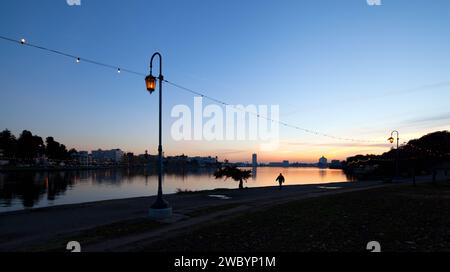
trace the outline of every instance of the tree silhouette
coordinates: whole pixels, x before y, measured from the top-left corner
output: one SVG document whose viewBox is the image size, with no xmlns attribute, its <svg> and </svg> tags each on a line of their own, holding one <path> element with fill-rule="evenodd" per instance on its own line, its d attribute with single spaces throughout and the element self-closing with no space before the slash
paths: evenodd
<svg viewBox="0 0 450 272">
<path fill-rule="evenodd" d="M 72 155 L 76 154 L 78 152 L 75 148 L 71 148 L 68 152 L 68 156 L 71 157 L 72 157 Z"/>
<path fill-rule="evenodd" d="M 241 170 L 234 166 L 226 166 L 222 168 L 219 168 L 214 174 L 215 178 L 218 179 L 225 177 L 225 179 L 231 178 L 236 181 L 239 181 L 239 189 L 243 189 L 243 180 L 247 181 L 251 176 L 251 170 Z"/>
<path fill-rule="evenodd" d="M 21 134 L 17 142 L 18 144 L 18 155 L 19 157 L 27 160 L 31 160 L 37 157 L 42 154 L 43 154 L 44 148 L 44 144 L 42 138 L 38 136 L 33 136 L 31 132 L 26 130 L 24 130 Z"/>
<path fill-rule="evenodd" d="M 53 137 L 47 137 L 46 140 L 46 148 L 45 152 L 47 157 L 51 159 L 56 159 L 58 154 L 59 148 L 59 143 L 55 141 Z"/>
<path fill-rule="evenodd" d="M 46 145 L 45 154 L 46 154 L 48 158 L 53 159 L 60 160 L 69 159 L 70 155 L 65 145 L 58 143 L 60 142 L 55 141 L 53 137 L 47 137 L 46 140 Z"/>
<path fill-rule="evenodd" d="M 12 158 L 16 156 L 17 148 L 17 141 L 15 137 L 9 130 L 5 129 L 4 131 L 0 132 L 0 148 L 3 152 L 4 157 L 8 158 Z"/>
<path fill-rule="evenodd" d="M 8 159 L 16 159 L 30 162 L 34 159 L 45 154 L 48 158 L 58 160 L 66 160 L 71 158 L 71 155 L 77 152 L 74 148 L 67 152 L 66 146 L 55 141 L 53 137 L 47 137 L 45 145 L 41 137 L 32 134 L 32 132 L 25 130 L 21 133 L 18 139 L 8 130 L 6 129 L 0 133 L 0 149 L 2 152 L 4 157 Z"/>
</svg>

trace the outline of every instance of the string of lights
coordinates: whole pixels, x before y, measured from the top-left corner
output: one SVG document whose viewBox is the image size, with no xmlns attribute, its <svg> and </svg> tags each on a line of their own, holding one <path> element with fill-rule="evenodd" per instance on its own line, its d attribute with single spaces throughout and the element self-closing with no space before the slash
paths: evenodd
<svg viewBox="0 0 450 272">
<path fill-rule="evenodd" d="M 357 164 L 361 164 L 372 162 L 392 162 L 396 159 L 392 158 L 393 159 L 387 159 L 377 158 L 375 159 L 369 158 L 365 160 L 355 160 L 348 163 L 350 165 Z"/>
<path fill-rule="evenodd" d="M 287 123 L 280 120 L 276 120 L 256 113 L 251 111 L 246 110 L 240 107 L 237 107 L 220 100 L 211 97 L 201 92 L 197 91 L 191 89 L 169 81 L 167 80 L 163 80 L 172 86 L 202 97 L 219 104 L 226 106 L 232 107 L 237 110 L 243 111 L 247 113 L 251 114 L 257 117 L 257 118 L 261 118 L 266 120 L 270 122 L 275 122 L 283 126 L 302 131 L 307 133 L 325 137 L 330 138 L 337 140 L 350 141 L 355 142 L 374 143 L 378 143 L 379 141 L 348 138 L 346 138 L 332 135 L 312 130 L 298 126 Z"/>
<path fill-rule="evenodd" d="M 395 162 L 395 158 L 388 159 L 376 158 L 373 159 L 371 158 L 364 160 L 355 160 L 348 163 L 348 165 L 355 165 L 369 163 L 373 163 L 386 162 L 390 163 Z M 401 158 L 398 160 L 403 161 L 408 161 L 421 159 L 420 157 L 414 156 L 413 157 Z M 444 156 L 440 156 L 438 157 L 442 157 Z"/>
<path fill-rule="evenodd" d="M 204 98 L 223 106 L 232 107 L 237 110 L 242 111 L 273 123 L 277 123 L 282 126 L 314 135 L 341 141 L 345 141 L 365 143 L 379 143 L 380 141 L 360 139 L 350 138 L 337 136 L 294 125 L 278 120 L 273 119 L 245 109 L 243 108 L 232 105 L 221 100 L 207 95 L 201 92 L 185 87 L 181 85 L 164 79 L 165 82 L 176 88 Z M 101 62 L 93 59 L 85 58 L 72 54 L 42 46 L 33 44 L 22 38 L 23 39 L 18 40 L 3 36 L 0 36 L 0 39 L 6 41 L 52 53 L 61 56 L 73 59 L 76 64 L 83 62 L 115 70 L 119 74 L 123 72 L 140 76 L 145 78 L 146 74 L 122 67 Z"/>
<path fill-rule="evenodd" d="M 119 66 L 116 66 L 98 61 L 86 58 L 82 58 L 82 57 L 67 53 L 57 50 L 38 45 L 30 43 L 24 39 L 17 40 L 2 36 L 0 36 L 0 39 L 11 42 L 19 44 L 25 46 L 46 51 L 58 55 L 66 57 L 73 59 L 77 63 L 81 63 L 83 62 L 88 63 L 106 68 L 114 69 L 118 73 L 124 72 L 141 76 L 145 76 L 145 74 L 128 69 L 123 68 Z"/>
<path fill-rule="evenodd" d="M 450 156 L 450 153 L 446 152 L 444 152 L 437 150 L 427 148 L 419 147 L 413 144 L 409 143 L 408 146 L 412 147 L 412 148 L 424 153 L 428 154 L 429 155 L 442 156 L 440 157 Z"/>
</svg>

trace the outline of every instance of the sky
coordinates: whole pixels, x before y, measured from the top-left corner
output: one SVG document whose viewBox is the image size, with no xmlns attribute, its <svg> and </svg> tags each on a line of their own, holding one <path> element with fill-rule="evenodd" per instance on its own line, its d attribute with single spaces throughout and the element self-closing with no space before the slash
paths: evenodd
<svg viewBox="0 0 450 272">
<path fill-rule="evenodd" d="M 339 137 L 375 141 L 370 143 L 336 140 L 280 126 L 280 144 L 276 150 L 268 151 L 261 150 L 261 141 L 177 141 L 171 137 L 171 127 L 177 119 L 170 116 L 175 105 L 194 106 L 194 95 L 166 84 L 163 91 L 164 154 L 210 155 L 233 161 L 251 161 L 251 153 L 257 153 L 260 161 L 278 161 L 282 160 L 314 162 L 323 155 L 330 159 L 343 159 L 354 154 L 383 153 L 392 147 L 386 140 L 392 130 L 399 130 L 402 142 L 439 130 L 448 130 L 450 126 L 450 0 L 382 0 L 382 6 L 369 6 L 365 0 L 294 0 L 290 1 L 240 0 L 163 0 L 81 0 L 81 6 L 69 6 L 65 0 L 3 0 L 0 4 L 0 35 L 63 51 L 68 53 L 148 74 L 149 58 L 158 50 L 163 56 L 163 72 L 166 79 L 234 105 L 279 105 L 281 121 Z M 84 63 L 76 64 L 74 60 L 0 40 L 0 129 L 8 129 L 17 135 L 25 129 L 43 137 L 51 136 L 70 147 L 85 150 L 118 148 L 131 152 L 156 154 L 158 141 L 158 96 L 147 92 L 142 77 Z M 205 106 L 212 102 L 204 101 Z"/>
</svg>

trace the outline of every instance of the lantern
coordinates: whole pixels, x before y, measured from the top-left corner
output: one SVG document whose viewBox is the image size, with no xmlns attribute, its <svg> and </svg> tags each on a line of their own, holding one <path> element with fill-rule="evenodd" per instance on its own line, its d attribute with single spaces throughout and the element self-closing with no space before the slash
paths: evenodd
<svg viewBox="0 0 450 272">
<path fill-rule="evenodd" d="M 156 87 L 156 78 L 154 76 L 150 75 L 145 78 L 147 90 L 151 93 L 155 91 Z"/>
<path fill-rule="evenodd" d="M 396 140 L 392 137 L 391 136 L 388 140 L 391 144 L 395 142 L 393 141 Z"/>
</svg>

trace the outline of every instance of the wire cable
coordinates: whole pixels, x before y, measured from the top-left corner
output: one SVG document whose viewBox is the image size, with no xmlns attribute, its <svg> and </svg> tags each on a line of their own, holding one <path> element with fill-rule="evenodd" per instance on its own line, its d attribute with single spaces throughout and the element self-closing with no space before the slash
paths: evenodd
<svg viewBox="0 0 450 272">
<path fill-rule="evenodd" d="M 278 120 L 273 119 L 266 116 L 237 107 L 221 100 L 207 95 L 201 92 L 185 87 L 181 85 L 164 79 L 164 81 L 172 86 L 190 93 L 207 99 L 218 104 L 225 106 L 230 106 L 236 109 L 253 115 L 258 118 L 277 123 L 282 126 L 298 130 L 310 134 L 324 137 L 336 140 L 366 143 L 379 143 L 380 141 L 360 139 L 349 138 L 337 136 L 294 125 Z M 78 63 L 84 62 L 103 67 L 116 70 L 119 74 L 123 72 L 145 77 L 146 74 L 122 67 L 104 63 L 96 60 L 81 57 L 61 51 L 30 43 L 24 39 L 18 40 L 3 36 L 0 35 L 0 39 L 21 45 L 30 47 L 62 56 L 73 59 Z"/>
</svg>

